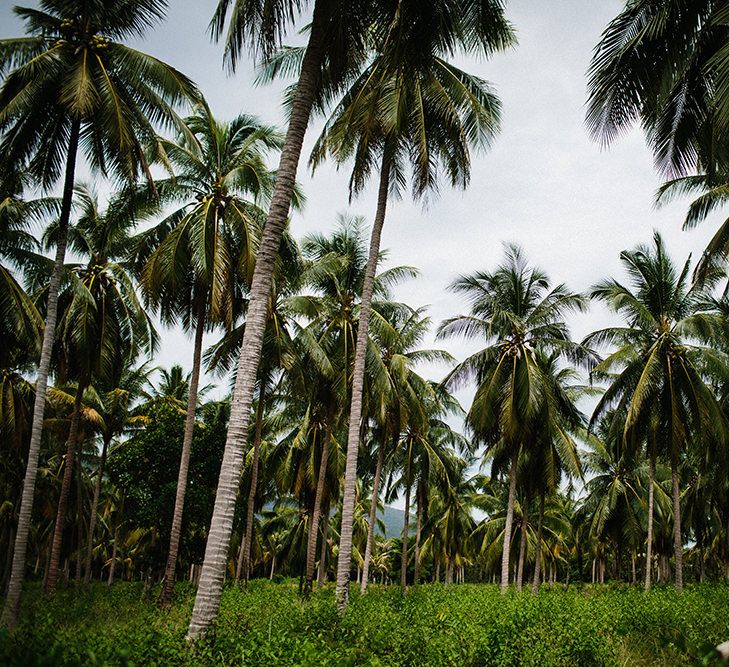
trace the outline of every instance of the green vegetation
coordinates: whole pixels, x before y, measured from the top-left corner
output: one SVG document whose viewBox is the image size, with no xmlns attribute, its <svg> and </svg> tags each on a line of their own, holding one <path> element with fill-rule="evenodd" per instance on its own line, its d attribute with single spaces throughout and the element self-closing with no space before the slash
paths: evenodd
<svg viewBox="0 0 729 667">
<path fill-rule="evenodd" d="M 29 596 L 16 635 L 0 637 L 0 663 L 12 665 L 166 665 L 424 665 L 584 665 L 691 665 L 709 657 L 712 646 L 729 633 L 729 587 L 717 584 L 689 586 L 682 597 L 669 588 L 658 588 L 647 595 L 632 587 L 561 587 L 542 590 L 538 596 L 510 594 L 503 598 L 495 585 L 440 586 L 426 585 L 414 588 L 404 595 L 396 588 L 373 586 L 364 597 L 355 596 L 344 618 L 338 615 L 331 586 L 302 603 L 294 582 L 255 581 L 246 593 L 235 587 L 225 588 L 213 636 L 191 648 L 184 638 L 194 590 L 189 586 L 178 586 L 175 602 L 168 611 L 159 611 L 140 583 L 119 585 L 109 590 L 98 584 L 82 595 L 63 591 L 48 605 L 35 587 Z"/>
</svg>

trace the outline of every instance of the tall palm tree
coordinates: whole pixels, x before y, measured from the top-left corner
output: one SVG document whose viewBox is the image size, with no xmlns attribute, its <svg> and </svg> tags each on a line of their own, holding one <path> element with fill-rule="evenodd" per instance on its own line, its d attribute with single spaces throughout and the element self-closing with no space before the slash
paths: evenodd
<svg viewBox="0 0 729 667">
<path fill-rule="evenodd" d="M 250 281 L 263 211 L 259 205 L 266 203 L 273 187 L 273 175 L 266 166 L 264 158 L 267 152 L 280 146 L 281 139 L 273 129 L 246 115 L 240 115 L 228 123 L 217 121 L 203 102 L 184 120 L 185 130 L 175 141 L 159 140 L 158 147 L 160 157 L 175 173 L 170 178 L 158 181 L 149 190 L 161 203 L 182 204 L 155 226 L 139 235 L 134 261 L 140 268 L 142 288 L 147 302 L 159 310 L 164 321 L 173 323 L 180 320 L 185 328 L 194 331 L 194 349 L 185 427 L 165 579 L 160 595 L 160 604 L 168 606 L 172 596 L 180 538 L 201 364 L 203 335 L 206 328 L 223 325 L 230 332 L 243 309 L 243 291 Z"/>
<path fill-rule="evenodd" d="M 621 260 L 632 283 L 627 286 L 614 279 L 605 280 L 594 287 L 591 294 L 627 320 L 624 327 L 613 327 L 594 332 L 584 341 L 588 344 L 610 344 L 614 349 L 593 371 L 594 378 L 607 380 L 610 384 L 594 411 L 593 423 L 612 408 L 626 415 L 622 435 L 626 443 L 645 438 L 649 444 L 650 472 L 657 455 L 665 455 L 671 464 L 674 532 L 675 582 L 678 591 L 683 587 L 682 564 L 683 542 L 681 531 L 679 460 L 687 445 L 710 435 L 722 440 L 725 436 L 724 417 L 706 377 L 714 375 L 724 382 L 727 375 L 727 357 L 715 344 L 722 336 L 723 319 L 710 295 L 711 281 L 702 286 L 689 286 L 690 259 L 679 271 L 667 254 L 661 237 L 656 232 L 652 246 L 641 245 L 634 250 L 621 252 Z"/>
<path fill-rule="evenodd" d="M 5 77 L 0 92 L 0 148 L 9 169 L 27 167 L 40 184 L 49 188 L 63 177 L 62 199 L 54 267 L 47 295 L 46 321 L 37 376 L 32 433 L 12 565 L 12 574 L 3 613 L 3 622 L 11 628 L 16 624 L 21 591 L 36 478 L 52 344 L 56 328 L 58 291 L 64 259 L 78 153 L 80 147 L 92 168 L 132 180 L 146 168 L 141 142 L 153 135 L 153 125 L 174 122 L 174 107 L 198 94 L 192 82 L 170 66 L 122 43 L 126 39 L 141 36 L 151 24 L 163 17 L 166 4 L 163 0 L 122 0 L 112 5 L 75 1 L 43 0 L 39 9 L 15 8 L 16 13 L 26 22 L 28 37 L 0 40 L 0 73 Z"/>
<path fill-rule="evenodd" d="M 97 470 L 88 529 L 88 540 L 85 565 L 84 582 L 87 586 L 90 580 L 95 531 L 102 485 L 108 452 L 113 440 L 130 428 L 147 423 L 147 417 L 142 414 L 132 414 L 133 405 L 145 392 L 145 387 L 149 381 L 149 376 L 153 370 L 147 363 L 134 367 L 134 351 L 120 366 L 114 369 L 113 375 L 105 384 L 99 385 L 100 391 L 98 405 L 94 406 L 103 421 L 100 431 L 102 446 Z"/>
<path fill-rule="evenodd" d="M 589 74 L 587 124 L 592 134 L 607 144 L 637 122 L 642 125 L 660 171 L 669 175 L 686 175 L 699 168 L 712 175 L 718 166 L 727 164 L 726 136 L 729 131 L 729 62 L 726 58 L 729 42 L 726 29 L 729 13 L 725 3 L 714 0 L 704 0 L 688 3 L 677 0 L 633 0 L 608 24 L 595 50 Z"/>
<path fill-rule="evenodd" d="M 126 254 L 134 221 L 126 215 L 126 208 L 113 198 L 106 212 L 101 212 L 95 192 L 80 185 L 75 191 L 81 216 L 68 233 L 69 245 L 76 254 L 86 258 L 86 263 L 69 267 L 68 277 L 59 295 L 58 333 L 56 337 L 60 365 L 64 376 L 77 379 L 74 408 L 69 427 L 63 477 L 46 584 L 46 592 L 53 593 L 58 579 L 62 537 L 76 449 L 84 393 L 93 381 L 107 382 L 126 361 L 144 351 L 151 354 L 157 346 L 157 335 L 148 316 L 138 300 L 130 272 L 117 260 Z M 60 225 L 53 224 L 45 233 L 52 244 L 60 230 Z"/>
<path fill-rule="evenodd" d="M 515 43 L 499 2 L 489 3 L 490 15 L 478 17 L 482 27 L 478 35 L 468 33 L 466 26 L 472 6 L 457 2 L 439 2 L 426 5 L 401 3 L 389 27 L 375 47 L 375 56 L 340 101 L 315 147 L 311 160 L 314 166 L 331 154 L 340 165 L 353 157 L 354 166 L 350 182 L 350 193 L 353 197 L 365 187 L 373 170 L 379 168 L 378 198 L 363 289 L 349 418 L 342 530 L 337 573 L 337 595 L 340 609 L 347 604 L 351 553 L 351 526 L 360 435 L 366 348 L 373 286 L 390 191 L 398 192 L 405 181 L 408 165 L 412 168 L 413 194 L 417 198 L 437 189 L 442 170 L 453 186 L 467 187 L 470 175 L 470 148 L 488 146 L 498 130 L 500 103 L 486 82 L 459 69 L 446 60 L 456 49 L 472 47 L 484 56 Z M 443 23 L 444 18 L 454 22 L 453 26 Z"/>
<path fill-rule="evenodd" d="M 476 384 L 476 393 L 467 417 L 467 425 L 479 441 L 495 453 L 495 469 L 509 469 L 509 488 L 502 554 L 501 591 L 507 590 L 514 501 L 516 496 L 518 466 L 529 445 L 535 441 L 541 425 L 541 414 L 544 405 L 556 401 L 553 395 L 554 389 L 544 365 L 545 354 L 571 361 L 586 358 L 587 352 L 571 341 L 564 318 L 567 313 L 586 309 L 586 300 L 582 295 L 572 292 L 564 284 L 551 287 L 548 278 L 541 270 L 529 267 L 521 250 L 515 246 L 507 246 L 506 262 L 492 272 L 482 272 L 458 278 L 451 286 L 452 291 L 464 294 L 471 303 L 471 314 L 451 318 L 442 323 L 437 333 L 440 337 L 458 335 L 486 340 L 490 345 L 470 356 L 449 373 L 444 382 L 451 390 L 474 380 Z"/>
<path fill-rule="evenodd" d="M 225 30 L 226 18 L 230 12 L 231 20 L 226 35 L 226 61 L 234 70 L 243 51 L 248 50 L 267 58 L 279 47 L 281 38 L 292 24 L 298 12 L 311 5 L 313 10 L 306 50 L 290 108 L 289 123 L 280 159 L 273 193 L 262 235 L 250 289 L 245 331 L 242 342 L 232 400 L 231 418 L 203 567 L 188 633 L 191 640 L 206 629 L 218 612 L 231 536 L 241 468 L 248 435 L 248 425 L 257 378 L 275 264 L 292 200 L 303 141 L 313 106 L 328 91 L 337 91 L 359 67 L 378 17 L 374 9 L 383 10 L 378 1 L 370 0 L 355 3 L 338 0 L 272 0 L 221 0 L 210 25 L 213 37 L 220 38 Z"/>
</svg>

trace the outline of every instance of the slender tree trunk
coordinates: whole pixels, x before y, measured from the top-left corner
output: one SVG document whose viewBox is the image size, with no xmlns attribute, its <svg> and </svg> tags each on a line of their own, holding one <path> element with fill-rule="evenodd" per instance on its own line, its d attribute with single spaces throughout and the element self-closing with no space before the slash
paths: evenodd
<svg viewBox="0 0 729 667">
<path fill-rule="evenodd" d="M 365 363 L 372 295 L 376 273 L 382 229 L 385 221 L 389 187 L 390 162 L 384 156 L 381 171 L 376 214 L 371 235 L 368 260 L 364 277 L 354 363 L 344 483 L 344 491 L 337 572 L 336 598 L 340 611 L 345 608 L 348 601 L 352 546 L 352 537 L 355 497 L 357 464 L 360 436 Z"/>
<path fill-rule="evenodd" d="M 274 268 L 291 203 L 302 146 L 318 84 L 323 56 L 324 17 L 322 0 L 316 0 L 314 8 L 308 43 L 302 63 L 300 75 L 292 105 L 288 129 L 278 168 L 269 211 L 259 246 L 249 297 L 245 328 L 231 406 L 231 415 L 203 566 L 187 637 L 192 640 L 205 631 L 218 612 L 227 563 L 227 551 L 230 541 L 241 467 L 246 447 L 248 425 L 266 322 Z"/>
<path fill-rule="evenodd" d="M 447 586 L 452 585 L 453 581 L 453 565 L 449 558 L 446 563 L 445 574 L 445 585 Z"/>
<path fill-rule="evenodd" d="M 367 587 L 370 564 L 375 530 L 377 505 L 379 500 L 379 491 L 380 479 L 383 466 L 385 449 L 384 445 L 386 438 L 384 436 L 382 442 L 379 448 L 374 478 L 369 520 L 368 533 L 363 566 L 363 573 L 360 590 L 361 594 L 364 595 Z"/>
<path fill-rule="evenodd" d="M 272 580 L 274 576 L 275 573 L 276 557 L 275 551 L 272 555 L 271 564 L 270 574 L 269 579 Z"/>
<path fill-rule="evenodd" d="M 325 429 L 315 495 L 314 505 L 309 526 L 306 559 L 306 576 L 304 590 L 304 597 L 308 597 L 311 592 L 315 574 L 316 556 L 316 550 L 319 532 L 319 523 L 321 512 L 321 508 L 325 487 L 331 437 L 331 424 L 328 419 Z"/>
<path fill-rule="evenodd" d="M 636 560 L 634 551 L 631 555 L 631 584 L 634 585 L 637 583 Z"/>
<path fill-rule="evenodd" d="M 673 502 L 674 524 L 674 548 L 675 570 L 675 587 L 677 592 L 681 592 L 683 587 L 682 552 L 683 548 L 681 532 L 681 519 L 680 496 L 678 469 L 678 462 L 674 456 L 672 462 L 672 490 Z"/>
<path fill-rule="evenodd" d="M 109 444 L 112 436 L 108 436 L 103 439 L 101 458 L 99 465 L 92 503 L 89 527 L 89 532 L 84 579 L 84 584 L 88 586 L 91 576 L 91 564 L 95 530 L 101 487 Z"/>
<path fill-rule="evenodd" d="M 326 582 L 326 570 L 327 548 L 327 544 L 329 528 L 329 508 L 327 502 L 327 507 L 324 509 L 322 519 L 322 534 L 320 554 L 318 573 L 317 586 L 320 587 Z"/>
<path fill-rule="evenodd" d="M 68 230 L 73 194 L 74 179 L 80 132 L 80 120 L 72 120 L 70 131 L 61 208 L 58 226 L 58 236 L 53 269 L 48 289 L 46 316 L 36 383 L 30 442 L 17 525 L 10 580 L 0 623 L 11 629 L 17 624 L 25 571 L 26 557 L 37 475 L 52 349 L 54 340 L 58 306 L 58 294 L 66 251 Z"/>
<path fill-rule="evenodd" d="M 527 514 L 528 500 L 527 498 L 522 513 L 522 517 L 520 533 L 520 545 L 518 567 L 516 585 L 517 591 L 521 592 L 523 584 L 524 570 L 525 564 L 527 540 L 528 518 Z"/>
<path fill-rule="evenodd" d="M 246 518 L 246 526 L 242 548 L 242 571 L 243 581 L 246 588 L 250 577 L 250 561 L 253 532 L 255 503 L 258 485 L 258 478 L 260 455 L 260 447 L 265 406 L 265 393 L 264 389 L 266 380 L 265 374 L 261 374 L 261 389 L 259 393 L 259 401 L 256 416 L 256 422 L 253 445 L 253 457 L 251 471 L 251 479 L 247 503 Z"/>
<path fill-rule="evenodd" d="M 78 385 L 74 402 L 74 407 L 69 429 L 62 482 L 52 540 L 51 555 L 48 577 L 46 583 L 45 591 L 47 595 L 51 595 L 55 592 L 58 581 L 62 540 L 69 494 L 73 476 L 76 445 L 81 412 L 81 405 L 86 382 L 80 381 Z"/>
<path fill-rule="evenodd" d="M 423 498 L 422 480 L 420 478 L 416 487 L 416 495 L 417 513 L 414 558 L 414 577 L 413 584 L 416 585 L 419 583 L 420 571 L 420 545 L 422 525 L 423 515 L 423 507 L 424 503 Z"/>
<path fill-rule="evenodd" d="M 543 539 L 543 525 L 544 513 L 545 493 L 543 489 L 540 494 L 540 499 L 538 523 L 536 544 L 535 551 L 535 566 L 532 587 L 532 591 L 535 595 L 538 592 L 540 579 L 542 543 Z"/>
<path fill-rule="evenodd" d="M 408 478 L 406 482 L 405 509 L 404 516 L 404 523 L 402 541 L 401 579 L 401 587 L 404 591 L 407 586 L 407 572 L 409 525 L 410 497 L 410 483 Z"/>
<path fill-rule="evenodd" d="M 241 535 L 241 539 L 236 566 L 235 583 L 238 583 L 241 578 L 243 567 L 243 559 L 246 536 L 245 530 Z"/>
<path fill-rule="evenodd" d="M 80 444 L 76 456 L 76 469 L 77 475 L 76 479 L 77 493 L 76 503 L 77 507 L 77 542 L 75 572 L 75 590 L 79 589 L 81 582 L 82 556 L 83 548 L 83 513 L 82 490 L 82 448 Z"/>
<path fill-rule="evenodd" d="M 501 577 L 500 589 L 502 593 L 507 591 L 509 583 L 509 569 L 510 547 L 512 530 L 515 496 L 516 496 L 517 466 L 518 454 L 515 452 L 512 458 L 506 520 L 504 531 L 504 540 L 502 554 Z"/>
<path fill-rule="evenodd" d="M 647 533 L 645 579 L 644 588 L 647 592 L 651 587 L 652 553 L 653 533 L 654 499 L 655 457 L 651 454 L 649 457 L 649 478 L 648 501 Z"/>
<path fill-rule="evenodd" d="M 167 560 L 162 588 L 160 594 L 159 603 L 164 609 L 170 605 L 175 582 L 175 573 L 180 542 L 183 514 L 196 412 L 202 350 L 202 346 L 205 323 L 206 304 L 203 297 L 198 296 L 199 303 L 196 304 L 196 327 L 194 341 L 193 363 L 191 373 L 185 425 L 179 469 Z"/>
<path fill-rule="evenodd" d="M 441 564 L 439 559 L 436 560 L 436 565 L 434 579 L 434 583 L 439 583 L 440 579 L 440 568 Z"/>
<path fill-rule="evenodd" d="M 112 555 L 112 559 L 109 572 L 108 582 L 108 586 L 112 585 L 114 581 L 115 572 L 118 549 L 118 543 L 120 536 L 124 506 L 124 501 L 125 497 L 123 493 L 122 496 L 121 505 L 119 515 L 117 518 L 114 536 L 114 541 Z"/>
</svg>

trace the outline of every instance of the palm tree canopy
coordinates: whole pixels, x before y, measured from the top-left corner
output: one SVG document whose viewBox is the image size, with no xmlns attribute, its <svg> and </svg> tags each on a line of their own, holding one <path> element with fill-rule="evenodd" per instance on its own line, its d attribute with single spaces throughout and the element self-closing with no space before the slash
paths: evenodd
<svg viewBox="0 0 729 667">
<path fill-rule="evenodd" d="M 125 39 L 141 36 L 151 25 L 163 18 L 167 3 L 163 0 L 120 0 L 114 3 L 56 0 L 41 0 L 39 9 L 16 7 L 14 12 L 24 20 L 28 36 L 0 40 L 0 74 L 5 75 L 0 92 L 0 130 L 4 138 L 0 144 L 8 169 L 27 164 L 34 177 L 45 187 L 51 187 L 62 173 L 72 124 L 80 122 L 80 142 L 90 166 L 99 172 L 130 180 L 139 172 L 148 170 L 141 141 L 154 138 L 154 126 L 178 124 L 175 108 L 198 96 L 195 86 L 188 78 L 164 62 L 121 43 Z"/>
</svg>

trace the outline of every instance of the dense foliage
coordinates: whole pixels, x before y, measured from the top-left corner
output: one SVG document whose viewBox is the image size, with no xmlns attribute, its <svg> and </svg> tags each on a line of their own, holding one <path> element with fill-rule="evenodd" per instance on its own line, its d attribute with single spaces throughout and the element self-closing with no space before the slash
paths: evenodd
<svg viewBox="0 0 729 667">
<path fill-rule="evenodd" d="M 397 589 L 375 586 L 363 597 L 355 597 L 345 617 L 338 615 L 331 587 L 317 594 L 307 603 L 302 603 L 292 582 L 274 583 L 256 580 L 245 594 L 234 588 L 225 590 L 213 637 L 191 648 L 183 639 L 193 591 L 189 586 L 180 587 L 171 610 L 160 612 L 149 599 L 143 599 L 142 584 L 122 584 L 110 591 L 96 585 L 81 595 L 63 592 L 49 606 L 35 588 L 29 597 L 23 620 L 15 636 L 0 635 L 0 661 L 8 665 L 157 665 L 382 665 L 493 665 L 662 665 L 721 664 L 711 659 L 713 646 L 729 632 L 729 597 L 726 585 L 691 586 L 681 598 L 671 589 L 659 588 L 647 595 L 630 588 L 573 587 L 544 590 L 537 596 L 500 595 L 496 586 L 468 585 L 460 587 L 420 586 L 403 595 Z"/>
</svg>

